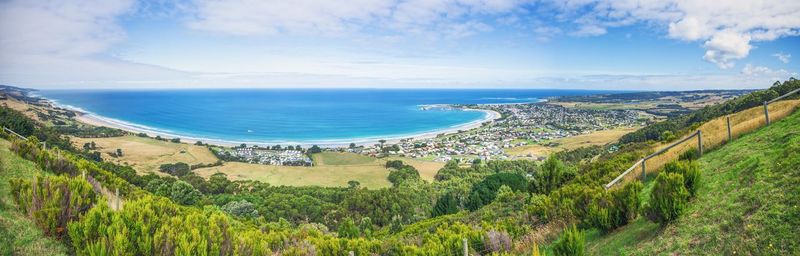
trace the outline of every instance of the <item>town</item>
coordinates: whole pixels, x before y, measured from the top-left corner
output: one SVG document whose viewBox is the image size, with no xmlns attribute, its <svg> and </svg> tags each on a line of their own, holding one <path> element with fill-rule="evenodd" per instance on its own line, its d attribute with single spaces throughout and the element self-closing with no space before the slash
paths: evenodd
<svg viewBox="0 0 800 256">
<path fill-rule="evenodd" d="M 416 140 L 411 138 L 401 140 L 398 144 L 389 146 L 380 144 L 360 147 L 339 148 L 338 151 L 345 151 L 373 156 L 394 155 L 438 161 L 449 161 L 455 159 L 466 161 L 477 159 L 485 160 L 498 159 L 511 159 L 504 149 L 527 145 L 533 143 L 545 143 L 550 140 L 589 133 L 596 131 L 622 127 L 631 127 L 644 125 L 647 119 L 641 117 L 640 111 L 624 110 L 599 110 L 570 108 L 542 103 L 525 104 L 452 105 L 451 108 L 490 110 L 500 113 L 502 117 L 497 120 L 484 123 L 481 127 L 471 130 L 447 135 L 441 134 L 434 138 Z"/>
<path fill-rule="evenodd" d="M 633 127 L 645 125 L 648 120 L 639 110 L 600 110 L 564 107 L 559 105 L 542 103 L 522 104 L 445 105 L 435 105 L 439 108 L 449 108 L 455 111 L 467 109 L 493 111 L 501 114 L 501 118 L 483 123 L 480 127 L 451 134 L 440 134 L 432 138 L 417 139 L 413 138 L 406 138 L 393 143 L 387 143 L 382 139 L 380 144 L 362 145 L 351 144 L 347 146 L 326 148 L 321 150 L 357 153 L 373 157 L 400 156 L 432 161 L 445 162 L 456 159 L 462 162 L 514 159 L 519 157 L 510 155 L 506 151 L 511 148 L 533 144 L 550 145 L 552 140 L 585 134 L 597 131 L 623 127 Z M 319 147 L 314 146 L 314 152 L 299 147 L 290 146 L 282 148 L 278 145 L 269 147 L 249 146 L 243 144 L 234 148 L 210 147 L 216 156 L 224 160 L 270 165 L 299 166 L 313 166 L 313 161 L 308 154 L 319 151 Z M 521 157 L 539 159 L 544 155 L 527 155 Z M 425 108 L 432 106 L 421 106 Z"/>
<path fill-rule="evenodd" d="M 241 146 L 230 148 L 214 147 L 210 147 L 211 151 L 219 158 L 228 161 L 235 161 L 259 164 L 289 166 L 313 166 L 313 162 L 311 159 L 300 146 L 295 147 L 291 146 L 284 148 L 280 148 L 280 146 L 274 146 L 271 148 L 267 148 L 256 146 L 249 146 L 242 144 Z"/>
</svg>

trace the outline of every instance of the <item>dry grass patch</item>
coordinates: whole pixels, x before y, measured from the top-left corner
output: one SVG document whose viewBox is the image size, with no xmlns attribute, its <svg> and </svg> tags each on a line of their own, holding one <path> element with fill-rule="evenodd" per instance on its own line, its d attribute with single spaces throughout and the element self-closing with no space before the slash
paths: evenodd
<svg viewBox="0 0 800 256">
<path fill-rule="evenodd" d="M 243 163 L 239 162 L 227 162 L 222 166 L 197 169 L 193 171 L 201 176 L 207 178 L 215 173 L 220 172 L 227 174 L 229 179 L 234 180 L 256 180 L 274 185 L 301 186 L 346 187 L 348 181 L 353 180 L 359 181 L 362 187 L 375 188 L 387 187 L 391 185 L 386 178 L 389 174 L 389 170 L 384 168 L 383 161 L 375 161 L 369 164 L 355 165 L 321 165 L 310 167 L 282 166 L 267 165 Z"/>
<path fill-rule="evenodd" d="M 758 106 L 729 115 L 731 122 L 731 132 L 734 140 L 745 134 L 756 130 L 764 126 L 766 122 L 764 115 L 763 106 Z M 698 129 L 702 131 L 703 146 L 706 151 L 727 143 L 728 139 L 726 116 L 722 116 L 702 124 Z M 697 148 L 697 139 L 691 139 L 678 145 L 666 152 L 650 159 L 646 163 L 646 171 L 648 175 L 655 175 L 660 168 L 668 162 L 676 160 L 681 153 L 692 148 Z M 800 100 L 787 100 L 783 101 L 779 101 L 769 105 L 769 114 L 771 122 L 775 122 L 786 117 L 795 111 L 800 105 Z M 641 177 L 641 168 L 624 177 L 626 181 L 632 180 Z M 660 150 L 669 145 L 671 143 L 660 143 L 653 147 L 653 152 Z"/>
<path fill-rule="evenodd" d="M 103 153 L 103 158 L 107 160 L 122 164 L 128 164 L 140 173 L 154 172 L 158 173 L 158 168 L 161 164 L 170 163 L 183 162 L 190 165 L 204 163 L 215 163 L 217 159 L 206 147 L 180 143 L 167 142 L 148 138 L 133 136 L 121 136 L 123 137 L 100 138 L 81 138 L 73 137 L 71 139 L 76 147 L 81 148 L 86 143 L 94 141 L 99 151 Z M 109 153 L 115 152 L 118 148 L 122 150 L 123 156 L 115 158 L 109 155 Z"/>
<path fill-rule="evenodd" d="M 402 157 L 391 157 L 387 160 L 402 160 L 405 164 L 410 165 L 417 169 L 422 179 L 428 181 L 433 181 L 435 176 L 442 167 L 446 164 L 443 162 L 429 161 L 410 158 Z"/>
<path fill-rule="evenodd" d="M 520 146 L 505 150 L 506 153 L 512 156 L 527 156 L 528 154 L 545 157 L 553 153 L 565 150 L 569 150 L 587 146 L 598 145 L 603 145 L 615 142 L 621 137 L 640 128 L 641 127 L 619 127 L 619 128 L 597 131 L 591 133 L 552 140 L 552 142 L 560 144 L 558 146 L 550 147 L 536 144 Z"/>
</svg>

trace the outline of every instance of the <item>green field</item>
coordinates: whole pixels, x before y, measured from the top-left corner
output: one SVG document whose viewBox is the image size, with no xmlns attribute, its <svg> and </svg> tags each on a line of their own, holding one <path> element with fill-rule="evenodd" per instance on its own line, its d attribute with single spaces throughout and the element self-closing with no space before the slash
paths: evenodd
<svg viewBox="0 0 800 256">
<path fill-rule="evenodd" d="M 9 187 L 9 180 L 13 178 L 32 178 L 34 174 L 46 174 L 39 170 L 32 162 L 22 159 L 12 152 L 9 151 L 10 142 L 0 139 L 0 255 L 67 255 L 67 249 L 63 244 L 56 240 L 44 236 L 40 229 L 37 228 L 35 224 L 22 213 L 16 210 L 16 206 L 10 194 Z"/>
<path fill-rule="evenodd" d="M 360 165 L 369 164 L 373 163 L 376 159 L 368 156 L 358 154 L 350 153 L 328 152 L 321 152 L 313 155 L 313 159 L 315 164 L 320 166 L 333 165 Z"/>
<path fill-rule="evenodd" d="M 787 118 L 755 132 L 705 155 L 699 160 L 702 170 L 702 181 L 697 196 L 679 220 L 663 228 L 642 218 L 605 236 L 600 236 L 593 231 L 589 232 L 587 247 L 589 253 L 595 255 L 629 254 L 634 255 L 738 255 L 792 255 L 800 251 L 800 240 L 796 238 L 800 230 L 800 163 L 800 112 L 796 112 Z"/>
</svg>

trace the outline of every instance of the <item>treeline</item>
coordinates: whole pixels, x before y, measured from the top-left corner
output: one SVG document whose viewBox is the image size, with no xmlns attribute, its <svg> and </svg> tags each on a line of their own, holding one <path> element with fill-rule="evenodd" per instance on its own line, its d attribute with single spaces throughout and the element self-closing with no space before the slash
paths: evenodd
<svg viewBox="0 0 800 256">
<path fill-rule="evenodd" d="M 653 124 L 631 133 L 624 135 L 619 142 L 624 144 L 636 142 L 657 141 L 662 140 L 662 135 L 669 131 L 673 134 L 682 134 L 697 125 L 715 118 L 727 115 L 757 106 L 763 105 L 763 102 L 776 98 L 800 87 L 800 80 L 791 77 L 789 80 L 782 82 L 776 82 L 768 90 L 755 91 L 720 104 L 708 106 L 688 114 L 670 118 L 667 120 Z M 796 95 L 789 98 L 798 98 L 800 96 Z"/>
</svg>

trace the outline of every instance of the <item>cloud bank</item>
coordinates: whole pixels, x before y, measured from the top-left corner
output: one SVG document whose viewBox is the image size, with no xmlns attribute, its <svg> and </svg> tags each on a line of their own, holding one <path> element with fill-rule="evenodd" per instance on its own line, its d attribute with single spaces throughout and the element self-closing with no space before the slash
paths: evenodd
<svg viewBox="0 0 800 256">
<path fill-rule="evenodd" d="M 154 85 L 178 83 L 202 86 L 219 82 L 218 77 L 247 77 L 239 82 L 246 86 L 278 77 L 285 81 L 320 83 L 322 76 L 337 83 L 370 84 L 405 84 L 423 81 L 455 85 L 477 84 L 514 86 L 520 84 L 538 85 L 574 81 L 598 81 L 596 76 L 625 82 L 674 82 L 679 76 L 694 82 L 693 74 L 677 74 L 666 79 L 661 75 L 642 74 L 634 77 L 609 74 L 591 74 L 565 76 L 562 80 L 538 73 L 515 70 L 492 69 L 475 72 L 471 69 L 458 67 L 434 68 L 424 65 L 396 68 L 379 67 L 350 74 L 313 73 L 297 74 L 274 72 L 231 74 L 223 75 L 182 71 L 160 66 L 134 63 L 115 57 L 114 47 L 127 39 L 127 34 L 121 23 L 121 19 L 173 19 L 194 32 L 246 38 L 265 38 L 301 35 L 315 38 L 372 36 L 383 38 L 424 38 L 428 40 L 457 40 L 482 34 L 511 29 L 531 35 L 531 44 L 556 40 L 560 37 L 599 37 L 618 27 L 641 26 L 671 40 L 694 42 L 704 49 L 703 59 L 740 78 L 759 79 L 783 77 L 795 74 L 785 70 L 775 70 L 748 64 L 738 73 L 732 70 L 736 63 L 747 58 L 758 43 L 800 34 L 800 0 L 729 1 L 651 0 L 347 0 L 336 1 L 316 0 L 189 0 L 177 1 L 155 0 L 95 0 L 73 1 L 41 0 L 0 0 L 0 71 L 1 83 L 23 83 L 52 86 L 59 82 L 73 85 L 134 84 L 138 82 Z M 783 63 L 789 63 L 791 55 L 777 52 L 774 56 Z M 470 81 L 458 80 L 453 76 L 465 71 Z M 405 76 L 396 74 L 397 69 L 406 71 Z"/>
</svg>

